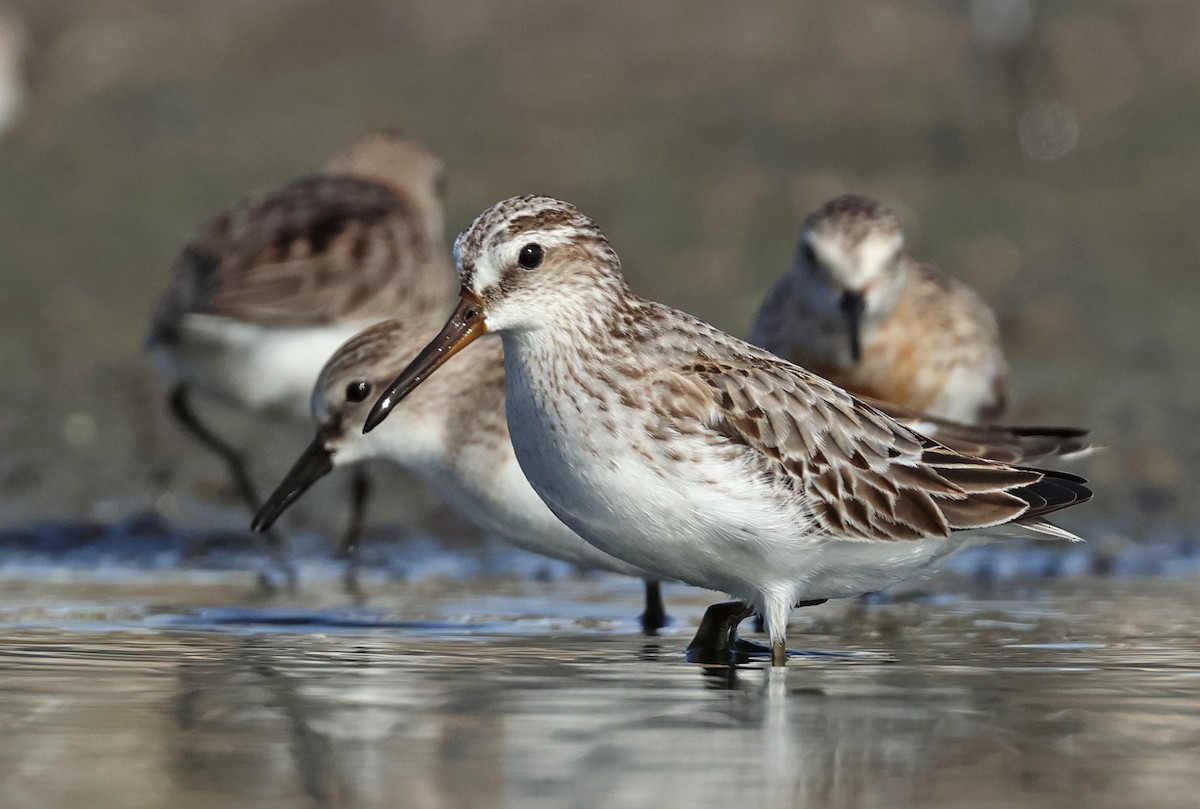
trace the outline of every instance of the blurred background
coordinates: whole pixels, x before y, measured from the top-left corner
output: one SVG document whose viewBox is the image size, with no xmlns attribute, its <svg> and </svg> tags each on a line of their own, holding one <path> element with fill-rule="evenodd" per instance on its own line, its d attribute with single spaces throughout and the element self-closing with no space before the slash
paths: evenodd
<svg viewBox="0 0 1200 809">
<path fill-rule="evenodd" d="M 11 527 L 58 520 L 105 524 L 152 511 L 174 524 L 241 530 L 248 518 L 224 489 L 223 468 L 174 430 L 141 350 L 147 320 L 174 256 L 201 223 L 226 206 L 313 170 L 362 133 L 397 127 L 443 156 L 449 171 L 447 242 L 483 208 L 514 193 L 544 193 L 571 200 L 600 224 L 619 253 L 633 288 L 743 336 L 768 285 L 789 267 L 801 219 L 827 198 L 848 190 L 878 197 L 898 211 L 915 254 L 968 281 L 997 309 L 1012 364 L 1013 420 L 1089 426 L 1105 451 L 1074 467 L 1094 480 L 1097 499 L 1061 521 L 1099 544 L 1169 538 L 1192 528 L 1200 501 L 1200 348 L 1195 317 L 1200 291 L 1200 4 L 1054 0 L 917 0 L 905 3 L 541 2 L 315 0 L 3 0 L 0 15 L 0 409 L 0 524 Z M 203 412 L 251 448 L 260 486 L 271 488 L 308 439 L 303 430 L 250 422 L 210 407 Z M 375 519 L 455 535 L 468 531 L 407 480 L 389 473 L 389 503 L 376 505 Z M 328 531 L 338 520 L 337 484 L 325 484 L 289 519 Z"/>
</svg>

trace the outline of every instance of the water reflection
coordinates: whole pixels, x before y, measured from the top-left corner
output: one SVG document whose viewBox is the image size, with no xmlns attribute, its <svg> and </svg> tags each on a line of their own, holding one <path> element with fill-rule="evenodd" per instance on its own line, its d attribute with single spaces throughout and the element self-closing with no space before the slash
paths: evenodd
<svg viewBox="0 0 1200 809">
<path fill-rule="evenodd" d="M 648 643 L 625 633 L 440 634 L 354 627 L 331 632 L 225 631 L 167 628 L 90 632 L 12 628 L 0 637 L 0 769 L 7 806 L 227 806 L 252 800 L 259 806 L 653 806 L 736 804 L 763 806 L 1077 806 L 1184 806 L 1200 785 L 1200 662 L 1191 647 L 1192 625 L 1179 591 L 1122 597 L 1107 604 L 1091 592 L 1031 603 L 967 603 L 951 606 L 894 605 L 846 611 L 828 628 L 813 622 L 806 640 L 847 654 L 798 657 L 788 669 L 698 667 L 682 662 L 674 635 Z"/>
</svg>

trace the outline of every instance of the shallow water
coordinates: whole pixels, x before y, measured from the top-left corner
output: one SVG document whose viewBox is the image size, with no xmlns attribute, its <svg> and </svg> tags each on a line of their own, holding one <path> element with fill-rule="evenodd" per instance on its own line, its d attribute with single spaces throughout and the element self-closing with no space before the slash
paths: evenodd
<svg viewBox="0 0 1200 809">
<path fill-rule="evenodd" d="M 243 579 L 156 576 L 116 583 L 65 578 L 0 580 L 0 774 L 6 807 L 443 806 L 1030 806 L 1193 806 L 1200 786 L 1200 668 L 1195 581 L 1084 579 L 988 594 L 915 598 L 877 606 L 831 605 L 795 614 L 792 645 L 809 651 L 780 673 L 755 663 L 734 670 L 686 664 L 681 653 L 707 598 L 679 587 L 667 592 L 675 624 L 662 638 L 636 635 L 637 586 L 603 578 L 543 583 L 503 579 L 457 582 L 378 583 L 356 607 L 332 585 L 287 597 L 255 598 Z"/>
</svg>

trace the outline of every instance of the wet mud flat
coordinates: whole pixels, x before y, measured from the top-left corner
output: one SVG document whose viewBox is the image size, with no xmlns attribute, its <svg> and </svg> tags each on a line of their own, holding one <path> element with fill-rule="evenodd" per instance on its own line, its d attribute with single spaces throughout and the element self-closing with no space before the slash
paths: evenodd
<svg viewBox="0 0 1200 809">
<path fill-rule="evenodd" d="M 494 560 L 483 568 L 405 566 L 406 577 L 368 574 L 357 598 L 341 590 L 340 567 L 301 558 L 299 590 L 267 596 L 255 587 L 255 570 L 93 566 L 89 569 L 8 564 L 0 570 L 0 773 L 5 807 L 444 806 L 671 806 L 751 803 L 757 806 L 1192 806 L 1200 784 L 1200 582 L 1191 577 L 1014 577 L 988 584 L 950 572 L 873 603 L 844 602 L 796 612 L 791 635 L 797 654 L 783 672 L 756 661 L 737 668 L 689 665 L 681 653 L 712 595 L 680 586 L 665 589 L 674 623 L 656 639 L 637 634 L 638 582 Z"/>
</svg>

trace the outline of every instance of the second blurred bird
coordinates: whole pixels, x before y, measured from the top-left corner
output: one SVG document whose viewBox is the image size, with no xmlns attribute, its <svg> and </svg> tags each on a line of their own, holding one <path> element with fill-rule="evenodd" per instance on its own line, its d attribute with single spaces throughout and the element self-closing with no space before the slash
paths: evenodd
<svg viewBox="0 0 1200 809">
<path fill-rule="evenodd" d="M 971 423 L 997 420 L 1005 408 L 1007 368 L 995 318 L 986 304 L 967 286 L 912 257 L 906 250 L 904 237 L 894 213 L 865 196 L 845 195 L 828 202 L 808 217 L 803 227 L 793 268 L 769 291 L 751 332 L 751 342 L 821 375 L 852 392 L 942 418 Z"/>
</svg>

